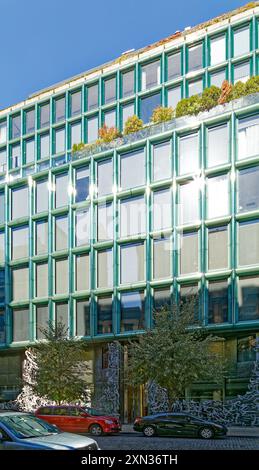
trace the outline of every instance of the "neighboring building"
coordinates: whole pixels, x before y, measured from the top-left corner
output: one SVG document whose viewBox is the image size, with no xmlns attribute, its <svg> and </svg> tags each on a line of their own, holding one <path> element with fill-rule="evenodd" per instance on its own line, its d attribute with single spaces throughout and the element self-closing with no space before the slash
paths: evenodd
<svg viewBox="0 0 259 470">
<path fill-rule="evenodd" d="M 71 149 L 74 143 L 95 141 L 102 123 L 122 129 L 127 117 L 136 112 L 147 124 L 154 108 L 160 104 L 174 106 L 181 97 L 189 96 L 212 84 L 220 85 L 225 78 L 233 82 L 259 74 L 259 7 L 252 3 L 248 9 L 238 10 L 192 29 L 184 31 L 139 51 L 126 53 L 113 62 L 32 95 L 25 101 L 0 112 L 0 266 L 0 388 L 3 394 L 18 383 L 25 346 L 42 336 L 38 328 L 49 320 L 64 320 L 71 334 L 91 339 L 90 347 L 94 365 L 96 386 L 107 382 L 107 368 L 111 362 L 107 344 L 115 339 L 124 341 L 152 325 L 152 309 L 176 299 L 183 299 L 196 292 L 199 296 L 199 317 L 208 329 L 225 339 L 220 344 L 230 362 L 230 372 L 223 391 L 217 391 L 212 384 L 197 384 L 190 393 L 193 397 L 230 397 L 246 391 L 250 367 L 254 358 L 252 343 L 259 328 L 259 97 L 248 97 L 198 116 L 175 120 L 163 126 L 147 127 L 139 138 L 132 136 L 119 142 L 118 147 L 72 154 Z M 145 399 L 143 389 L 133 391 L 120 379 L 121 410 L 126 420 L 143 410 Z M 122 372 L 128 354 L 126 348 L 120 359 Z"/>
</svg>

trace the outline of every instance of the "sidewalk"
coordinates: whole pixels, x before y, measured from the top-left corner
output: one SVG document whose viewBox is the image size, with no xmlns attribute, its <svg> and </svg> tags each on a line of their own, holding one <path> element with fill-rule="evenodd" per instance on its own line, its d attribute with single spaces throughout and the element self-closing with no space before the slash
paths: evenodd
<svg viewBox="0 0 259 470">
<path fill-rule="evenodd" d="M 259 439 L 259 427 L 229 427 L 228 430 L 228 436 L 239 437 L 258 437 Z M 133 424 L 122 424 L 122 432 L 125 433 L 136 433 L 133 429 Z"/>
</svg>

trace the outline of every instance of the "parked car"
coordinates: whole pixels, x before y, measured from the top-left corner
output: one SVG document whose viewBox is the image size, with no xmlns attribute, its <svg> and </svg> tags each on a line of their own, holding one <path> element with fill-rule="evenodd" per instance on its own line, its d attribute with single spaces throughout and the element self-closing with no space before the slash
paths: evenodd
<svg viewBox="0 0 259 470">
<path fill-rule="evenodd" d="M 103 434 L 117 433 L 122 429 L 119 421 L 116 417 L 105 415 L 101 412 L 91 408 L 86 408 L 78 406 L 45 406 L 36 410 L 35 415 L 49 423 L 54 424 L 63 431 L 81 433 L 89 433 L 96 436 Z"/>
<path fill-rule="evenodd" d="M 217 423 L 183 413 L 158 413 L 153 415 L 142 417 L 137 417 L 134 422 L 134 431 L 143 432 L 144 436 L 151 437 L 156 435 L 161 436 L 199 437 L 205 439 L 209 439 L 226 435 L 227 431 L 226 427 Z"/>
<path fill-rule="evenodd" d="M 70 433 L 62 432 L 55 426 L 48 423 L 47 422 L 36 417 L 32 414 L 26 413 L 5 411 L 0 413 L 0 450 L 88 450 L 99 450 L 97 442 L 91 438 Z"/>
</svg>

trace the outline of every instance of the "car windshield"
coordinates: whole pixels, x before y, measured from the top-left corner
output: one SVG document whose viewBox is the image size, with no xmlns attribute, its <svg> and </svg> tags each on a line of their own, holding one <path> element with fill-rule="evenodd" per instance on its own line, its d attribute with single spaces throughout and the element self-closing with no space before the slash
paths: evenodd
<svg viewBox="0 0 259 470">
<path fill-rule="evenodd" d="M 17 438 L 23 439 L 35 437 L 39 437 L 46 436 L 52 434 L 57 434 L 61 432 L 54 426 L 42 420 L 30 415 L 11 415 L 9 416 L 3 416 L 0 418 L 0 422 L 6 426 L 8 430 L 12 432 Z"/>
<path fill-rule="evenodd" d="M 102 416 L 106 414 L 103 411 L 92 408 L 84 408 L 84 411 L 93 416 Z"/>
</svg>

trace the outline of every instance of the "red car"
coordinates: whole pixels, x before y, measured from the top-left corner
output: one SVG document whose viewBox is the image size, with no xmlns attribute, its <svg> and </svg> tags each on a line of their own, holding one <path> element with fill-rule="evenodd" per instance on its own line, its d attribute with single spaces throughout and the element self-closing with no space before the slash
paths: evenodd
<svg viewBox="0 0 259 470">
<path fill-rule="evenodd" d="M 89 433 L 96 436 L 103 434 L 117 433 L 121 430 L 121 426 L 119 420 L 112 416 L 107 416 L 100 412 L 94 409 L 77 406 L 45 406 L 37 409 L 35 413 L 37 417 L 57 426 L 60 430 L 75 433 Z"/>
</svg>

